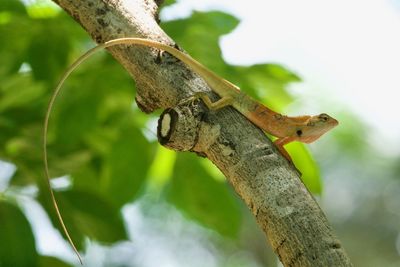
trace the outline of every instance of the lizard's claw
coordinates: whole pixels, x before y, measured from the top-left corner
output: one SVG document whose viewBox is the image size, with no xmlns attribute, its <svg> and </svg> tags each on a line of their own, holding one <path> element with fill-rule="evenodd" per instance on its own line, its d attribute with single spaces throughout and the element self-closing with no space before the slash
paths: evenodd
<svg viewBox="0 0 400 267">
<path fill-rule="evenodd" d="M 181 105 L 186 105 L 184 104 L 190 105 L 194 105 L 195 101 L 197 101 L 203 97 L 204 93 L 200 92 L 197 92 L 195 93 L 189 97 L 185 99 L 184 99 L 178 104 Z"/>
</svg>

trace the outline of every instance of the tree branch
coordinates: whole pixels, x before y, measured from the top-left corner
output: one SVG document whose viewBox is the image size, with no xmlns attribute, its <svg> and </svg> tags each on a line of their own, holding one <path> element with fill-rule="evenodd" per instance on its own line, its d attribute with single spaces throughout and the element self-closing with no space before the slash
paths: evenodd
<svg viewBox="0 0 400 267">
<path fill-rule="evenodd" d="M 265 134 L 232 108 L 228 107 L 216 112 L 209 112 L 202 106 L 193 105 L 192 108 L 200 109 L 203 116 L 198 116 L 199 111 L 184 112 L 186 107 L 179 106 L 169 116 L 174 116 L 174 120 L 166 120 L 165 115 L 173 110 L 167 110 L 160 119 L 159 134 L 163 144 L 178 150 L 190 150 L 207 157 L 220 169 L 254 215 L 259 225 L 266 234 L 273 249 L 285 266 L 351 266 L 349 259 L 335 236 L 325 216 L 318 205 L 302 183 L 297 172 L 277 151 Z M 127 70 L 136 79 L 137 91 L 136 101 L 143 111 L 151 112 L 159 108 L 173 107 L 197 91 L 204 91 L 215 97 L 202 79 L 174 58 L 160 59 L 159 51 L 138 46 L 119 46 L 108 49 L 111 53 Z M 169 45 L 176 45 L 159 27 L 157 15 L 158 6 L 153 0 L 57 0 L 58 4 L 77 21 L 81 24 L 97 43 L 101 43 L 115 38 L 126 37 L 141 37 L 159 41 Z M 188 125 L 196 125 L 193 132 L 194 138 L 188 140 L 189 135 L 176 135 L 171 132 L 186 129 Z M 161 127 L 167 127 L 162 135 Z M 190 115 L 195 122 L 190 123 Z"/>
</svg>

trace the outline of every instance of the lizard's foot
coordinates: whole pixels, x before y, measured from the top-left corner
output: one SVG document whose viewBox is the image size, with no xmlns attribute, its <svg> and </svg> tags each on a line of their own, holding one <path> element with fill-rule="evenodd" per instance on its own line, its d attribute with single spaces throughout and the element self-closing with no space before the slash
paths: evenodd
<svg viewBox="0 0 400 267">
<path fill-rule="evenodd" d="M 164 62 L 169 62 L 174 63 L 179 62 L 179 59 L 176 58 L 166 51 L 162 50 L 160 50 L 157 52 L 156 63 L 158 64 Z"/>
<path fill-rule="evenodd" d="M 193 104 L 193 102 L 199 99 L 201 99 L 207 107 L 210 110 L 214 111 L 224 107 L 232 104 L 233 100 L 233 98 L 228 96 L 223 97 L 218 100 L 214 102 L 212 102 L 208 95 L 204 92 L 197 92 L 187 99 L 184 100 L 183 103 L 188 102 L 192 104 Z"/>
<path fill-rule="evenodd" d="M 189 97 L 180 101 L 178 105 L 193 105 L 195 101 L 197 101 L 203 97 L 204 97 L 203 94 L 205 95 L 205 93 L 203 92 L 197 92 L 195 93 Z"/>
</svg>

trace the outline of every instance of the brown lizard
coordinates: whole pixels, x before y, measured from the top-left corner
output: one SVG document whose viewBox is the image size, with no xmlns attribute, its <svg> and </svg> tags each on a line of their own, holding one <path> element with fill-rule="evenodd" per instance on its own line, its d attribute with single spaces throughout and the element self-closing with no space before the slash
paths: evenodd
<svg viewBox="0 0 400 267">
<path fill-rule="evenodd" d="M 44 161 L 45 173 L 51 194 L 52 201 L 57 213 L 58 218 L 69 242 L 77 255 L 82 264 L 82 259 L 72 240 L 64 223 L 55 198 L 53 191 L 51 190 L 50 177 L 48 169 L 47 144 L 47 134 L 49 119 L 53 105 L 60 91 L 63 84 L 70 74 L 86 59 L 97 51 L 109 47 L 117 45 L 141 45 L 156 48 L 169 53 L 177 58 L 188 66 L 195 72 L 203 78 L 212 90 L 220 96 L 219 100 L 212 102 L 206 93 L 196 93 L 191 99 L 201 98 L 206 105 L 211 110 L 216 110 L 229 105 L 236 109 L 257 126 L 266 132 L 278 138 L 274 143 L 281 153 L 290 161 L 290 157 L 283 146 L 288 143 L 294 141 L 299 141 L 305 143 L 310 143 L 316 140 L 326 132 L 338 125 L 338 121 L 328 115 L 323 113 L 315 116 L 305 116 L 289 117 L 273 111 L 249 96 L 243 94 L 237 86 L 219 76 L 188 55 L 174 48 L 156 41 L 139 38 L 119 38 L 100 44 L 89 50 L 75 61 L 65 72 L 57 86 L 50 100 L 45 118 L 43 135 L 44 139 L 43 144 Z"/>
</svg>

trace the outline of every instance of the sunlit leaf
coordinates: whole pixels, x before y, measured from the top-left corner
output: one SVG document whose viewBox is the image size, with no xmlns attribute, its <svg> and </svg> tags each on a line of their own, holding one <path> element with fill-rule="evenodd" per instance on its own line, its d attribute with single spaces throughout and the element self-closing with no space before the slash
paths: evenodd
<svg viewBox="0 0 400 267">
<path fill-rule="evenodd" d="M 61 10 L 61 8 L 54 3 L 49 1 L 38 1 L 40 2 L 36 2 L 30 3 L 27 7 L 27 11 L 30 17 L 35 18 L 49 18 L 57 16 Z"/>
<path fill-rule="evenodd" d="M 322 190 L 322 183 L 318 166 L 310 153 L 304 144 L 297 142 L 293 142 L 285 146 L 285 148 L 289 153 L 292 158 L 294 164 L 301 173 L 301 178 L 304 183 L 309 190 L 313 193 L 317 194 L 321 194 Z"/>
<path fill-rule="evenodd" d="M 170 179 L 173 171 L 173 168 L 176 157 L 176 152 L 167 149 L 158 145 L 156 154 L 153 162 L 149 170 L 149 176 L 151 180 L 151 185 L 158 189 L 163 187 L 166 182 Z"/>
</svg>

